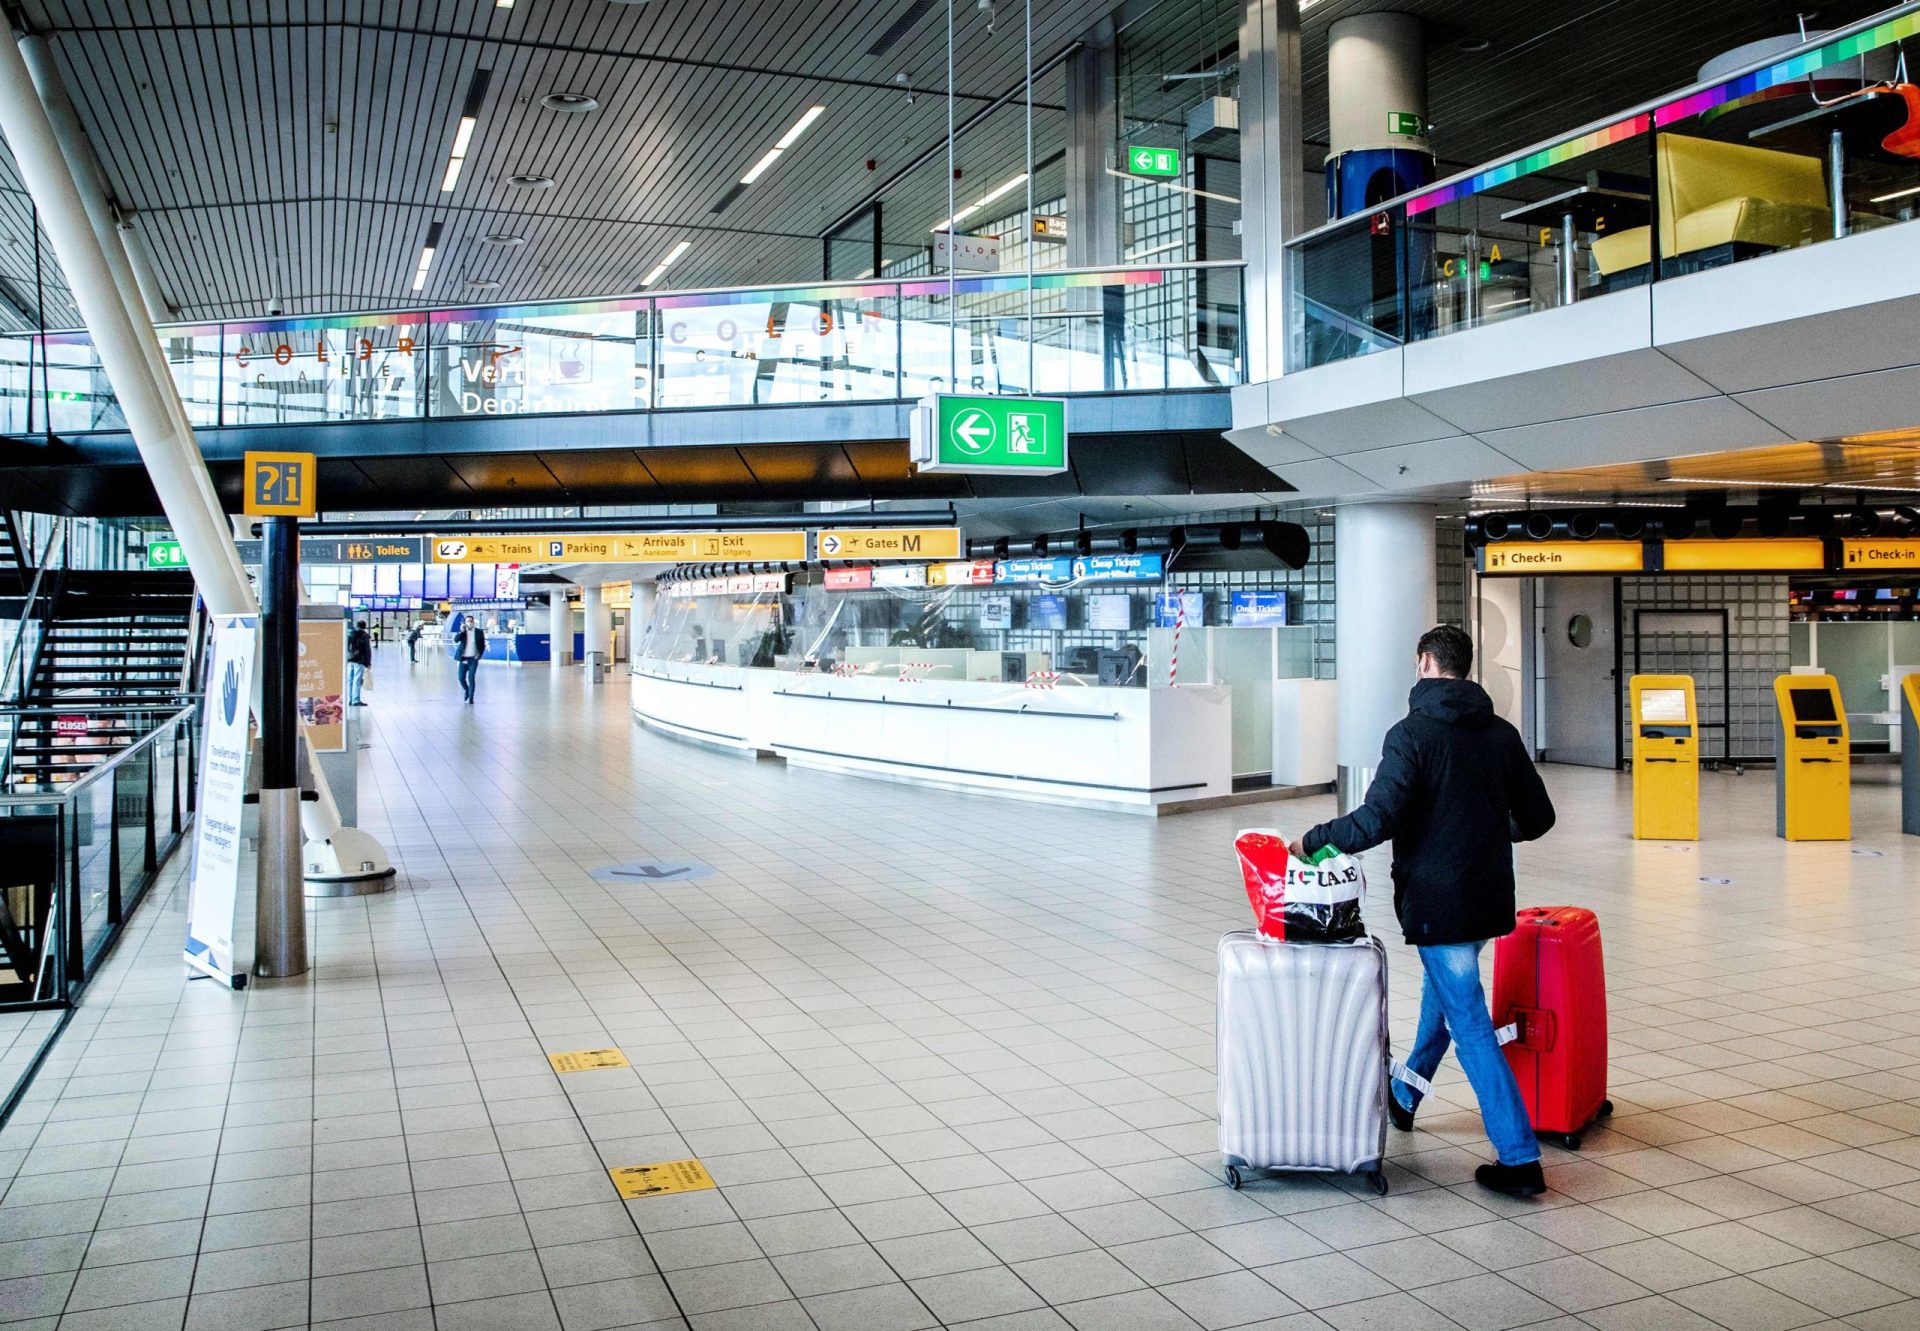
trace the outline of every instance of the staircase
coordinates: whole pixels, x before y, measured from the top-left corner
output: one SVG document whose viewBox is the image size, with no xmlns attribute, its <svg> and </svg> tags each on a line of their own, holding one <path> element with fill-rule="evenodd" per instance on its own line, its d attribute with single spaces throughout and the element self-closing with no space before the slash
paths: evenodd
<svg viewBox="0 0 1920 1331">
<path fill-rule="evenodd" d="M 73 780 L 148 730 L 162 716 L 174 710 L 184 685 L 193 619 L 193 580 L 187 572 L 64 570 L 55 590 L 33 608 L 43 622 L 20 705 L 24 707 L 5 772 L 6 789 L 25 794 Z"/>
</svg>

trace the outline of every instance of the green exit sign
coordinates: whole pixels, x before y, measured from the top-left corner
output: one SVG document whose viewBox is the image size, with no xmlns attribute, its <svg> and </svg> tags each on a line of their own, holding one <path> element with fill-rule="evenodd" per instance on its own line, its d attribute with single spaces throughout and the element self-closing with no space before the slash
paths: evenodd
<svg viewBox="0 0 1920 1331">
<path fill-rule="evenodd" d="M 155 541 L 146 544 L 147 564 L 150 569 L 183 569 L 188 566 L 181 544 L 176 541 Z"/>
<path fill-rule="evenodd" d="M 1068 439 L 1064 399 L 960 395 L 936 395 L 915 413 L 912 446 L 913 459 L 921 471 L 955 471 L 992 473 L 1053 474 L 1068 470 Z"/>
<path fill-rule="evenodd" d="M 1420 137 L 1425 134 L 1422 117 L 1415 113 L 1396 111 L 1388 113 L 1388 130 L 1390 134 L 1413 137 Z"/>
<path fill-rule="evenodd" d="M 1182 154 L 1179 149 L 1144 146 L 1131 146 L 1127 153 L 1128 172 L 1132 174 L 1160 178 L 1178 178 L 1182 173 Z"/>
</svg>

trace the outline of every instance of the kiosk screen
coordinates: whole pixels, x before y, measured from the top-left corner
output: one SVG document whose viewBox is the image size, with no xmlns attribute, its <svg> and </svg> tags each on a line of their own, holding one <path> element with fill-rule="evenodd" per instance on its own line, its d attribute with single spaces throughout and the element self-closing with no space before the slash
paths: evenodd
<svg viewBox="0 0 1920 1331">
<path fill-rule="evenodd" d="M 1640 720 L 1645 723 L 1686 723 L 1686 692 L 1681 689 L 1647 689 L 1640 693 Z"/>
<path fill-rule="evenodd" d="M 1839 719 L 1834 706 L 1832 692 L 1825 688 L 1790 688 L 1789 692 L 1795 720 L 1806 723 L 1836 723 Z"/>
</svg>

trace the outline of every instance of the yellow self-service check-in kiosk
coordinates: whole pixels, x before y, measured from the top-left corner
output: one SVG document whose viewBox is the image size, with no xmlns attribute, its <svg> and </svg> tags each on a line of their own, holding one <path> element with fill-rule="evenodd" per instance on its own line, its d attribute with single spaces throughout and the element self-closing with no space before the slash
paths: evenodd
<svg viewBox="0 0 1920 1331">
<path fill-rule="evenodd" d="M 1693 678 L 1679 675 L 1634 675 L 1629 683 L 1632 734 L 1633 834 L 1636 839 L 1698 840 L 1699 747 Z"/>
<path fill-rule="evenodd" d="M 1776 833 L 1789 841 L 1850 840 L 1850 738 L 1837 679 L 1827 674 L 1790 674 L 1776 677 Z"/>
<path fill-rule="evenodd" d="M 1902 831 L 1907 834 L 1920 836 L 1920 673 L 1906 674 L 1902 681 L 1901 761 L 1902 767 Z"/>
</svg>

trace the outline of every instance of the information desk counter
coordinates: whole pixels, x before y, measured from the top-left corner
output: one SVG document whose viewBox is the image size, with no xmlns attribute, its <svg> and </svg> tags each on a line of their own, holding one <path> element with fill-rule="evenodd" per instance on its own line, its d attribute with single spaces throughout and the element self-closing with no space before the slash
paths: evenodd
<svg viewBox="0 0 1920 1331">
<path fill-rule="evenodd" d="M 793 764 L 1044 801 L 1151 812 L 1231 795 L 1231 691 L 1222 685 L 1169 689 L 1077 687 L 1042 689 L 985 681 L 904 681 L 873 676 L 845 677 L 764 669 L 642 661 L 632 672 L 631 703 L 638 719 L 654 728 L 704 743 L 776 755 Z"/>
</svg>

